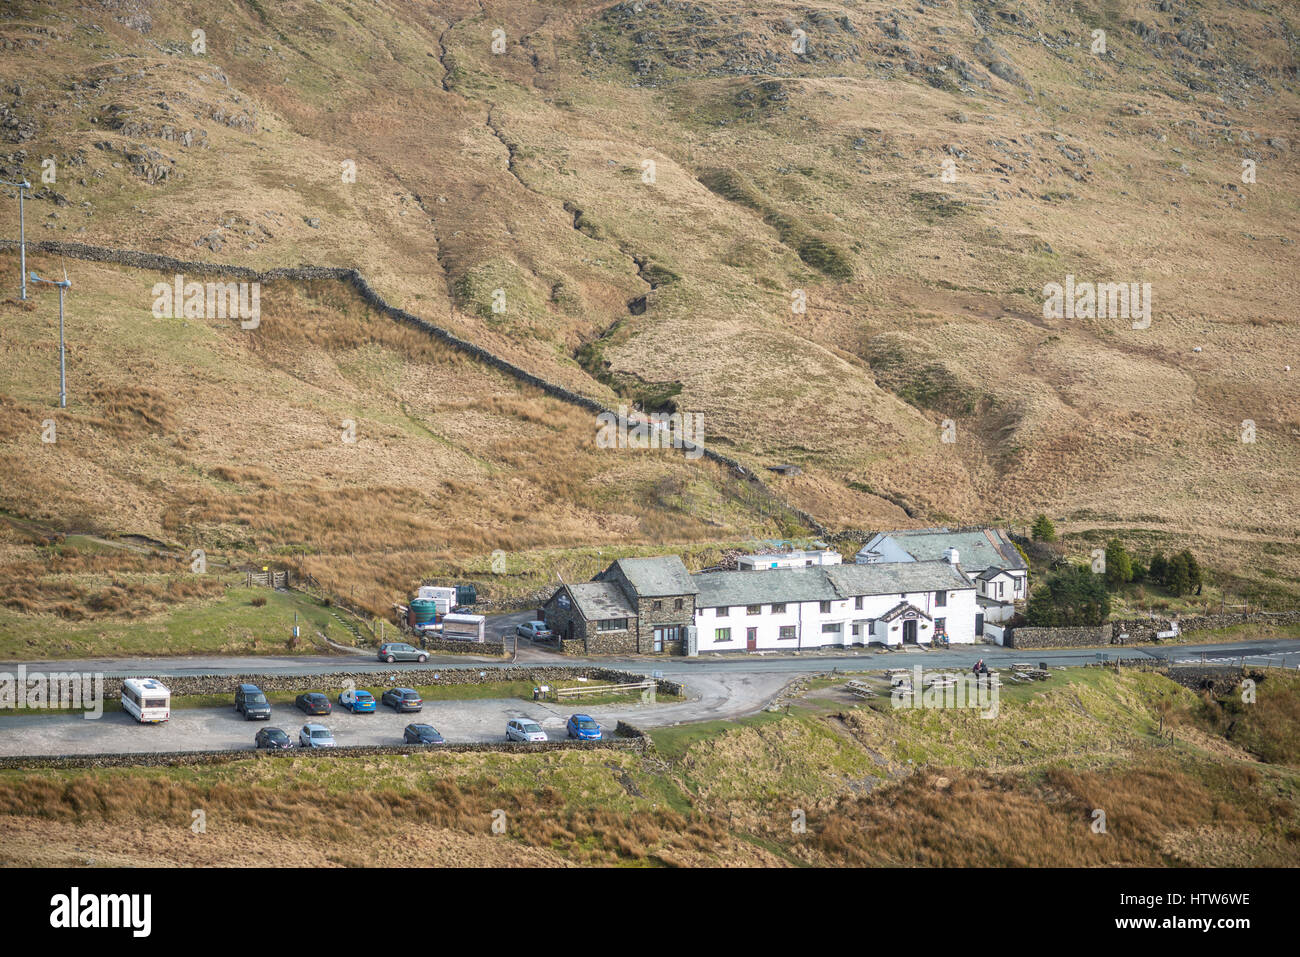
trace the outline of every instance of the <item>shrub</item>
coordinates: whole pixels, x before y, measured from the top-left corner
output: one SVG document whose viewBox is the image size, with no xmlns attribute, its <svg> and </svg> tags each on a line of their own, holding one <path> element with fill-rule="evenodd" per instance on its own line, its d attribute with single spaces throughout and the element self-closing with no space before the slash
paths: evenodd
<svg viewBox="0 0 1300 957">
<path fill-rule="evenodd" d="M 1034 591 L 1026 605 L 1026 619 L 1030 625 L 1044 627 L 1100 625 L 1108 619 L 1110 612 L 1110 599 L 1103 576 L 1094 575 L 1086 566 L 1071 565 L 1051 575 L 1046 583 Z"/>
</svg>

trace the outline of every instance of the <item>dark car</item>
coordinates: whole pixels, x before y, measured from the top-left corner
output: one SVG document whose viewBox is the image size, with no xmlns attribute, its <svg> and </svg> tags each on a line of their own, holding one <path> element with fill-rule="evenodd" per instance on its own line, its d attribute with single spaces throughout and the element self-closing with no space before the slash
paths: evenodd
<svg viewBox="0 0 1300 957">
<path fill-rule="evenodd" d="M 235 694 L 235 710 L 243 714 L 246 720 L 268 720 L 271 716 L 271 707 L 269 702 L 258 686 L 251 684 L 241 684 Z"/>
<path fill-rule="evenodd" d="M 255 744 L 257 748 L 278 749 L 287 749 L 292 747 L 292 741 L 286 732 L 280 728 L 269 727 L 259 730 L 255 738 Z"/>
<path fill-rule="evenodd" d="M 299 694 L 294 702 L 297 708 L 310 715 L 329 715 L 332 710 L 332 705 L 327 695 L 317 692 Z"/>
<path fill-rule="evenodd" d="M 422 699 L 416 690 L 408 688 L 393 688 L 384 692 L 381 697 L 381 703 L 399 712 L 419 712 L 422 708 Z"/>
<path fill-rule="evenodd" d="M 409 724 L 404 731 L 404 742 L 412 744 L 438 744 L 445 743 L 445 739 L 433 726 L 426 724 Z"/>
<path fill-rule="evenodd" d="M 427 653 L 406 643 L 390 642 L 381 645 L 378 650 L 377 657 L 379 661 L 387 662 L 402 661 L 416 661 L 422 663 L 427 660 Z"/>
</svg>

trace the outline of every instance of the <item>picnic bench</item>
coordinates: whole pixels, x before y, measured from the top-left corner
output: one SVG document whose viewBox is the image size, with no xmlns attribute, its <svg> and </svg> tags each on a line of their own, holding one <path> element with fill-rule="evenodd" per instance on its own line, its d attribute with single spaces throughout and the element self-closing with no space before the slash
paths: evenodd
<svg viewBox="0 0 1300 957">
<path fill-rule="evenodd" d="M 863 681 L 857 680 L 851 680 L 846 683 L 845 688 L 849 693 L 861 698 L 873 698 L 877 696 L 877 692 Z"/>
</svg>

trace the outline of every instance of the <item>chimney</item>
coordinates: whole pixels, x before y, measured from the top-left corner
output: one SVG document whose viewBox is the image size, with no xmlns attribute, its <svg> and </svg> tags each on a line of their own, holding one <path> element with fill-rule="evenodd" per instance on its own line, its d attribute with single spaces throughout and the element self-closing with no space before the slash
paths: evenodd
<svg viewBox="0 0 1300 957">
<path fill-rule="evenodd" d="M 953 547 L 950 547 L 945 550 L 944 556 L 944 560 L 954 566 L 959 566 L 959 552 L 957 548 Z"/>
</svg>

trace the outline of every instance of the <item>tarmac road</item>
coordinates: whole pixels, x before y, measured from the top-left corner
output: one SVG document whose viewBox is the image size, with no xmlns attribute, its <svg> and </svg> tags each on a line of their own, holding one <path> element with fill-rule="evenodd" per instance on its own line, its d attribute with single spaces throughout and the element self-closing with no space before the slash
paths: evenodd
<svg viewBox="0 0 1300 957">
<path fill-rule="evenodd" d="M 683 681 L 688 699 L 675 703 L 590 706 L 502 699 L 428 702 L 419 716 L 398 715 L 383 707 L 374 715 L 352 715 L 338 708 L 323 722 L 334 731 L 339 744 L 400 744 L 402 729 L 413 720 L 432 724 L 451 742 L 501 741 L 508 718 L 532 717 L 554 738 L 563 737 L 567 715 L 583 709 L 611 731 L 619 719 L 650 728 L 690 722 L 737 718 L 761 710 L 787 682 L 800 675 L 832 671 L 866 671 L 890 668 L 968 669 L 981 657 L 990 667 L 1003 668 L 1015 662 L 1045 663 L 1051 668 L 1077 666 L 1098 660 L 1099 654 L 1130 659 L 1166 656 L 1173 661 L 1300 667 L 1300 640 L 1279 639 L 1204 645 L 1174 645 L 1071 650 L 1016 650 L 984 645 L 933 651 L 920 650 L 807 652 L 800 655 L 709 655 L 699 658 L 575 658 L 521 643 L 519 664 L 600 665 Z M 143 728 L 123 713 L 108 713 L 94 721 L 79 715 L 36 711 L 0 717 L 0 755 L 30 755 L 249 748 L 260 722 L 246 722 L 231 708 L 178 709 L 166 725 Z M 376 672 L 376 696 L 386 687 L 381 677 L 396 667 L 360 656 L 190 658 L 25 662 L 28 672 L 80 672 L 161 677 L 200 674 L 303 674 L 305 690 L 312 676 L 341 670 Z M 422 666 L 404 662 L 400 667 L 439 670 L 474 667 L 487 672 L 509 664 L 498 658 L 478 661 L 442 656 Z M 309 719 L 289 706 L 278 706 L 270 723 L 293 735 Z M 17 663 L 5 663 L 0 671 L 13 673 Z"/>
<path fill-rule="evenodd" d="M 982 644 L 933 651 L 911 650 L 808 651 L 801 654 L 757 654 L 705 655 L 698 658 L 609 657 L 589 658 L 559 654 L 521 639 L 518 665 L 607 666 L 644 674 L 658 673 L 673 677 L 711 673 L 814 673 L 833 670 L 877 670 L 921 664 L 927 668 L 970 668 L 981 658 L 992 667 L 1024 661 L 1048 663 L 1050 667 L 1076 666 L 1097 661 L 1099 654 L 1109 656 L 1109 660 L 1166 657 L 1177 662 L 1245 663 L 1260 666 L 1300 667 L 1300 639 L 1274 639 L 1212 644 L 1038 650 L 1008 649 Z M 100 673 L 110 676 L 152 676 L 228 674 L 321 674 L 342 671 L 389 673 L 395 666 L 379 662 L 372 653 L 352 656 L 255 656 L 233 657 L 200 656 L 8 662 L 0 662 L 0 671 L 12 672 L 21 663 L 30 671 L 67 671 Z M 431 658 L 426 664 L 399 663 L 401 667 L 430 669 L 471 668 L 489 669 L 511 665 L 507 658 L 444 655 Z"/>
</svg>

